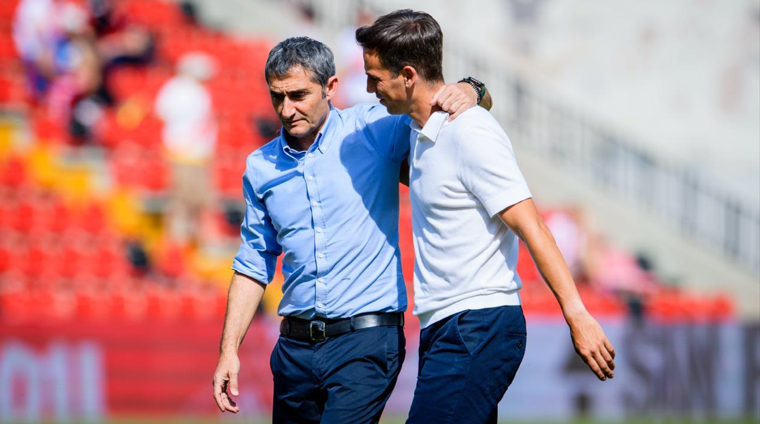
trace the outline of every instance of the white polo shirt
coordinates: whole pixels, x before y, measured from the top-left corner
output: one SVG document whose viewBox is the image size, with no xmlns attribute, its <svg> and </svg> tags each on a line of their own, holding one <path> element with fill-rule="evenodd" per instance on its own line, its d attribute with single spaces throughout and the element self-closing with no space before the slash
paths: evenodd
<svg viewBox="0 0 760 424">
<path fill-rule="evenodd" d="M 490 113 L 478 106 L 465 112 L 453 121 L 448 122 L 448 114 L 441 112 L 433 113 L 422 129 L 415 121 L 411 122 L 410 181 L 415 259 L 414 294 L 414 314 L 418 316 L 423 328 L 453 314 L 466 310 L 521 304 L 518 292 L 522 284 L 515 270 L 518 252 L 518 238 L 500 219 L 499 212 L 532 196 L 518 166 L 508 137 Z"/>
</svg>

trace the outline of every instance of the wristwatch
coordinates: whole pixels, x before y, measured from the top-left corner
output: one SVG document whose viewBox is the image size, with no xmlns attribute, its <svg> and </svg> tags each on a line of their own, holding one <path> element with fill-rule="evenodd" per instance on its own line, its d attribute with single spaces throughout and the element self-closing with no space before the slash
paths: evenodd
<svg viewBox="0 0 760 424">
<path fill-rule="evenodd" d="M 486 88 L 485 84 L 478 80 L 472 77 L 467 77 L 457 82 L 463 82 L 471 85 L 477 94 L 477 104 L 480 104 L 486 92 Z"/>
</svg>

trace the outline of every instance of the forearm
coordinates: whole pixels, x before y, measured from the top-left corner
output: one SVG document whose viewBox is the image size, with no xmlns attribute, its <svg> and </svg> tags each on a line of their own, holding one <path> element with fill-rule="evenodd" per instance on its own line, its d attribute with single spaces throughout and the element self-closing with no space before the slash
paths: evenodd
<svg viewBox="0 0 760 424">
<path fill-rule="evenodd" d="M 601 327 L 585 309 L 572 277 L 551 233 L 538 213 L 532 199 L 526 199 L 503 210 L 500 215 L 504 223 L 518 235 L 528 248 L 542 276 L 554 294 L 559 303 L 566 321 L 569 326 L 575 349 L 600 380 L 614 377 L 614 348 L 605 335 Z"/>
<path fill-rule="evenodd" d="M 458 82 L 456 86 L 460 87 L 463 91 L 467 92 L 470 97 L 472 102 L 482 107 L 487 110 L 490 110 L 492 106 L 492 98 L 487 88 L 483 97 L 479 103 L 477 103 L 478 96 L 478 92 L 468 83 L 464 82 Z"/>
<path fill-rule="evenodd" d="M 485 109 L 490 111 L 492 107 L 493 103 L 492 97 L 486 86 L 481 82 L 473 78 L 469 77 L 459 81 L 458 84 L 465 84 L 472 88 L 474 95 L 473 101 L 478 105 Z M 481 91 L 482 89 L 482 97 L 480 97 Z"/>
<path fill-rule="evenodd" d="M 484 85 L 479 86 L 484 90 L 483 97 L 480 98 L 480 89 L 475 83 L 471 84 L 463 80 L 458 82 L 441 86 L 430 101 L 431 106 L 438 106 L 444 111 L 450 114 L 450 121 L 455 119 L 462 113 L 476 105 L 479 105 L 490 111 L 492 103 L 491 97 Z"/>
<path fill-rule="evenodd" d="M 228 300 L 223 333 L 220 345 L 220 353 L 230 352 L 235 353 L 242 342 L 263 296 L 265 289 L 265 285 L 251 278 L 236 272 L 232 278 L 228 294 Z"/>
<path fill-rule="evenodd" d="M 581 299 L 568 267 L 549 229 L 540 217 L 536 216 L 536 223 L 517 233 L 525 243 L 539 271 L 556 298 L 562 310 L 563 314 L 568 322 L 574 317 L 581 313 L 585 313 L 585 307 Z"/>
</svg>

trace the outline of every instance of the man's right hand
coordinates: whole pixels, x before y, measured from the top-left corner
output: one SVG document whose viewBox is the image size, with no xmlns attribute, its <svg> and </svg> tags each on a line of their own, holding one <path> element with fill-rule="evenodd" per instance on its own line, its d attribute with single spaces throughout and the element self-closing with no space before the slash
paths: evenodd
<svg viewBox="0 0 760 424">
<path fill-rule="evenodd" d="M 213 396 L 218 406 L 222 412 L 228 412 L 237 413 L 239 408 L 230 396 L 239 396 L 238 383 L 238 376 L 240 369 L 240 362 L 237 354 L 221 354 L 218 365 L 213 378 Z"/>
</svg>

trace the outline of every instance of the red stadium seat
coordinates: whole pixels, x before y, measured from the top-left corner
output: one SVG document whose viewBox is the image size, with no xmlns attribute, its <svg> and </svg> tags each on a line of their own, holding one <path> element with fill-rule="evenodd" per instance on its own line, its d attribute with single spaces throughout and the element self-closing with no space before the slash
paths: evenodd
<svg viewBox="0 0 760 424">
<path fill-rule="evenodd" d="M 0 184 L 10 187 L 17 188 L 26 182 L 27 182 L 27 173 L 26 166 L 21 158 L 16 157 L 12 157 L 0 166 Z"/>
<path fill-rule="evenodd" d="M 65 203 L 59 200 L 55 200 L 47 204 L 45 208 L 39 211 L 39 215 L 38 224 L 43 231 L 57 234 L 61 234 L 70 226 L 70 212 Z"/>
<path fill-rule="evenodd" d="M 100 243 L 94 250 L 94 255 L 95 261 L 90 264 L 90 269 L 95 276 L 101 278 L 109 280 L 116 276 L 124 275 L 128 274 L 129 264 L 127 263 L 126 252 L 122 249 L 120 249 L 112 243 Z"/>
<path fill-rule="evenodd" d="M 37 139 L 46 143 L 58 143 L 68 138 L 66 132 L 63 122 L 53 119 L 45 113 L 37 113 L 34 118 L 34 129 Z"/>
<path fill-rule="evenodd" d="M 3 290 L 0 294 L 0 316 L 3 322 L 11 323 L 14 322 L 28 322 L 35 318 L 39 311 L 33 307 L 32 302 L 33 294 L 25 290 L 18 289 L 16 290 Z"/>
<path fill-rule="evenodd" d="M 12 21 L 15 14 L 16 8 L 20 0 L 4 0 L 0 2 L 0 21 L 8 21 L 8 22 Z"/>
<path fill-rule="evenodd" d="M 149 318 L 161 320 L 172 320 L 180 318 L 182 307 L 182 301 L 175 293 L 167 289 L 156 287 L 152 287 L 146 290 L 146 299 L 147 315 Z"/>
<path fill-rule="evenodd" d="M 10 224 L 12 220 L 12 216 L 14 213 L 15 206 L 15 202 L 7 200 L 0 199 L 0 230 L 6 229 L 10 229 Z"/>
<path fill-rule="evenodd" d="M 21 202 L 16 204 L 16 208 L 11 217 L 11 228 L 19 232 L 28 234 L 34 226 L 35 210 L 29 202 Z"/>
<path fill-rule="evenodd" d="M 111 298 L 109 293 L 103 291 L 89 290 L 80 290 L 76 292 L 76 318 L 79 320 L 103 320 L 111 315 L 112 308 L 110 302 Z"/>
<path fill-rule="evenodd" d="M 0 32 L 0 62 L 6 63 L 20 59 L 15 47 L 13 39 L 9 33 L 5 32 Z"/>
<path fill-rule="evenodd" d="M 11 264 L 15 259 L 11 249 L 7 246 L 0 244 L 0 275 L 7 273 L 11 268 Z"/>
<path fill-rule="evenodd" d="M 79 217 L 80 221 L 80 228 L 91 234 L 99 234 L 105 231 L 106 227 L 106 220 L 105 211 L 103 205 L 96 203 L 91 203 L 82 211 Z"/>
<path fill-rule="evenodd" d="M 182 246 L 172 243 L 167 243 L 161 250 L 158 260 L 159 262 L 159 269 L 164 276 L 174 279 L 180 277 L 187 272 L 185 256 Z"/>
<path fill-rule="evenodd" d="M 131 321 L 136 320 L 141 320 L 146 317 L 147 309 L 147 303 L 144 292 L 137 290 L 131 290 L 124 287 L 117 290 L 112 290 L 110 295 L 111 305 L 110 317 L 114 319 Z"/>
<path fill-rule="evenodd" d="M 133 0 L 124 3 L 124 9 L 130 18 L 149 27 L 174 26 L 181 25 L 183 22 L 182 14 L 176 3 L 157 1 Z"/>
<path fill-rule="evenodd" d="M 19 77 L 10 77 L 0 76 L 0 104 L 4 104 L 4 107 L 9 108 L 22 108 L 25 104 L 27 97 L 27 89 L 23 80 Z M 4 60 L 1 57 L 0 60 Z"/>
</svg>

